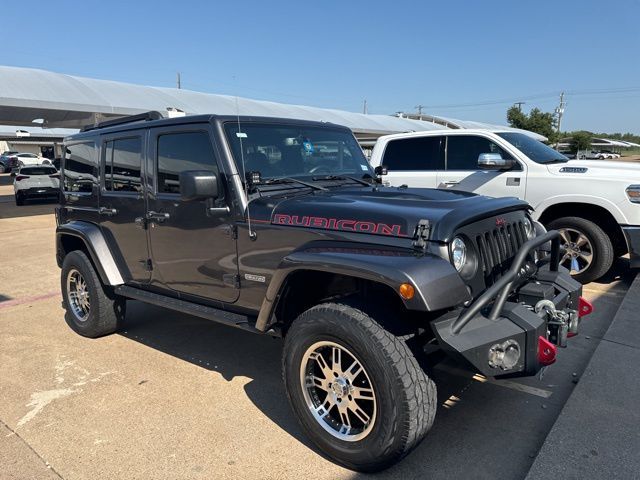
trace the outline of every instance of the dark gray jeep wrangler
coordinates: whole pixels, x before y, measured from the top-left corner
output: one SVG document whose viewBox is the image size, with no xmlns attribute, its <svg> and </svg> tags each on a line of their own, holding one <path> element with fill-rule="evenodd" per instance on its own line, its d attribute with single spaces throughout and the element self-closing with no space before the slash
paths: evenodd
<svg viewBox="0 0 640 480">
<path fill-rule="evenodd" d="M 581 288 L 559 264 L 559 235 L 531 221 L 527 204 L 513 198 L 494 199 L 461 192 L 381 186 L 378 172 L 372 170 L 349 129 L 330 124 L 267 118 L 203 116 L 163 119 L 153 113 L 100 124 L 66 139 L 61 169 L 62 204 L 57 210 L 57 254 L 67 323 L 82 336 L 95 337 L 115 332 L 125 316 L 126 299 L 140 300 L 254 332 L 284 338 L 283 374 L 289 401 L 304 430 L 324 453 L 349 468 L 371 472 L 389 466 L 407 454 L 425 435 L 433 424 L 437 401 L 436 386 L 424 370 L 445 353 L 486 376 L 533 375 L 555 360 L 556 346 L 563 346 L 591 307 L 581 296 Z"/>
</svg>

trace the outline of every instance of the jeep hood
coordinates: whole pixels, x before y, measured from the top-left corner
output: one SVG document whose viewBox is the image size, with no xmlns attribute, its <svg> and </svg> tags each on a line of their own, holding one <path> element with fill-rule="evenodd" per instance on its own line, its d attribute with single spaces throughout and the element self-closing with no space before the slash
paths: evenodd
<svg viewBox="0 0 640 480">
<path fill-rule="evenodd" d="M 460 226 L 485 218 L 517 210 L 525 210 L 529 208 L 527 203 L 512 197 L 497 199 L 465 192 L 430 189 L 381 187 L 376 190 L 372 188 L 343 188 L 286 198 L 262 197 L 250 202 L 250 216 L 255 222 L 290 226 L 294 228 L 306 228 L 402 237 L 413 237 L 416 226 L 420 220 L 428 220 L 430 224 L 430 240 L 448 242 Z"/>
<path fill-rule="evenodd" d="M 552 164 L 547 166 L 550 173 L 560 175 L 568 175 L 573 176 L 617 180 L 627 184 L 634 183 L 640 183 L 640 164 L 632 162 L 620 162 L 605 160 L 572 160 L 568 162 L 560 164 Z"/>
</svg>

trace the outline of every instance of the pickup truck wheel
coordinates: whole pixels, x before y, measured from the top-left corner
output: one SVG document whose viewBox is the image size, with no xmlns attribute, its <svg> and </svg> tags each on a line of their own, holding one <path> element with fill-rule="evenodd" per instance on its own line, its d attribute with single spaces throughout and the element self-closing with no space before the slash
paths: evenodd
<svg viewBox="0 0 640 480">
<path fill-rule="evenodd" d="M 342 465 L 358 471 L 378 471 L 398 461 L 417 445 L 432 426 L 436 411 L 437 399 L 436 386 L 426 375 L 405 343 L 385 329 L 369 315 L 348 305 L 325 303 L 305 311 L 294 321 L 286 336 L 283 354 L 283 377 L 291 406 L 305 432 L 323 452 Z"/>
<path fill-rule="evenodd" d="M 574 279 L 582 283 L 588 283 L 601 277 L 611 268 L 614 258 L 614 250 L 611 239 L 598 225 L 591 221 L 580 217 L 564 217 L 549 222 L 548 227 L 559 231 L 561 244 L 566 249 L 560 263 L 570 271 Z"/>
<path fill-rule="evenodd" d="M 103 336 L 115 332 L 125 315 L 126 307 L 126 300 L 109 293 L 102 284 L 93 266 L 87 256 L 81 251 L 74 251 L 67 254 L 63 262 L 61 277 L 61 285 L 63 300 L 63 306 L 66 311 L 65 319 L 71 328 L 81 335 L 92 338 Z"/>
</svg>

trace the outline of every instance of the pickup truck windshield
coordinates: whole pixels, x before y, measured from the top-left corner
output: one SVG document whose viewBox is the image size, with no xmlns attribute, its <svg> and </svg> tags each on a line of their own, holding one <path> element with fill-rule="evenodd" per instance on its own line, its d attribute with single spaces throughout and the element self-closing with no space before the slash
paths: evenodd
<svg viewBox="0 0 640 480">
<path fill-rule="evenodd" d="M 298 126 L 283 124 L 271 124 L 249 123 L 239 125 L 233 122 L 225 123 L 225 132 L 238 168 L 242 173 L 242 162 L 244 158 L 244 172 L 259 171 L 263 179 L 287 177 L 318 177 L 325 177 L 329 175 L 341 175 L 362 178 L 366 176 L 374 177 L 374 173 L 353 136 L 347 132 L 330 128 Z"/>
<path fill-rule="evenodd" d="M 557 151 L 527 135 L 521 133 L 511 132 L 504 132 L 496 134 L 517 148 L 533 161 L 537 163 L 545 164 L 550 163 L 567 162 L 569 159 Z"/>
</svg>

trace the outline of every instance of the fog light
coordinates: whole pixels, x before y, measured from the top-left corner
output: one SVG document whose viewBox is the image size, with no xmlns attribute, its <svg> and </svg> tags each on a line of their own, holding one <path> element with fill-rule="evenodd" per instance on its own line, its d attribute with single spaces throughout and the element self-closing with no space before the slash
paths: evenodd
<svg viewBox="0 0 640 480">
<path fill-rule="evenodd" d="M 521 353 L 519 345 L 515 340 L 510 339 L 503 343 L 495 344 L 489 349 L 488 358 L 489 366 L 492 368 L 499 368 L 503 370 L 510 370 L 516 366 L 520 358 Z"/>
</svg>

